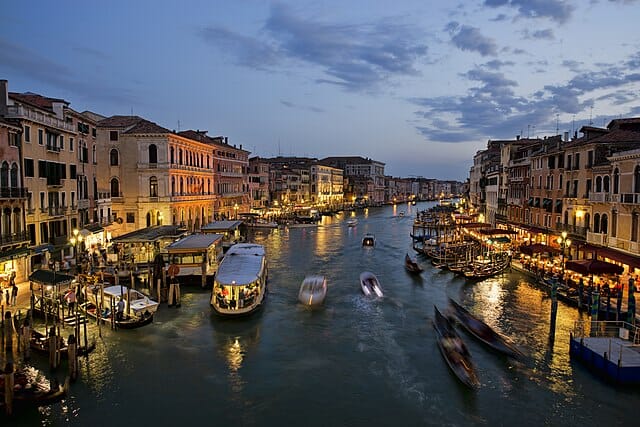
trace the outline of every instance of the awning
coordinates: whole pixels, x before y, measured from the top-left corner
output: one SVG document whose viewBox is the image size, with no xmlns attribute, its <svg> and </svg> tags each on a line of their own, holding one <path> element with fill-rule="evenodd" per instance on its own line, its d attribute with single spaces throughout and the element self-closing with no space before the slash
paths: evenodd
<svg viewBox="0 0 640 427">
<path fill-rule="evenodd" d="M 595 257 L 605 257 L 622 263 L 627 265 L 632 268 L 640 269 L 640 257 L 635 256 L 630 254 L 623 253 L 610 248 L 600 247 L 590 245 L 586 246 L 581 249 L 591 251 L 595 253 Z"/>
<path fill-rule="evenodd" d="M 519 249 L 521 253 L 532 256 L 537 253 L 543 253 L 547 252 L 553 254 L 558 254 L 560 251 L 556 248 L 548 245 L 540 244 L 533 244 L 529 245 L 522 245 Z"/>
<path fill-rule="evenodd" d="M 12 259 L 18 258 L 25 255 L 29 253 L 29 248 L 27 247 L 20 247 L 18 248 L 14 248 L 7 251 L 3 251 L 0 255 L 0 262 Z"/>
<path fill-rule="evenodd" d="M 495 228 L 491 228 L 493 229 L 481 229 L 477 231 L 481 234 L 488 235 L 499 235 L 503 234 L 505 235 L 510 234 L 508 235 L 518 234 L 518 232 L 514 230 L 510 230 Z"/>
<path fill-rule="evenodd" d="M 590 260 L 579 260 L 567 261 L 565 265 L 566 269 L 580 273 L 584 275 L 589 274 L 623 274 L 624 268 L 618 265 L 599 260 L 592 259 Z"/>
<path fill-rule="evenodd" d="M 464 223 L 460 224 L 461 227 L 466 228 L 486 228 L 491 227 L 491 224 L 487 223 L 481 223 L 476 222 L 472 223 Z"/>
<path fill-rule="evenodd" d="M 60 273 L 49 270 L 38 269 L 29 276 L 29 280 L 35 282 L 42 284 L 49 285 L 62 285 L 70 283 L 76 278 L 73 276 Z"/>
<path fill-rule="evenodd" d="M 33 253 L 38 255 L 43 253 L 46 252 L 53 252 L 54 248 L 55 247 L 51 244 L 42 244 L 44 245 L 40 245 L 33 248 L 32 249 Z"/>
</svg>

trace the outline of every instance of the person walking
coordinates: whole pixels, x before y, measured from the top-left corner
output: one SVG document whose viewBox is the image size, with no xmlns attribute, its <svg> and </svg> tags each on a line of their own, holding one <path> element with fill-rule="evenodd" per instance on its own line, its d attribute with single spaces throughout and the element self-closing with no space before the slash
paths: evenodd
<svg viewBox="0 0 640 427">
<path fill-rule="evenodd" d="M 17 302 L 18 290 L 19 290 L 17 285 L 14 281 L 12 288 L 11 300 L 11 304 L 12 306 L 16 306 Z"/>
<path fill-rule="evenodd" d="M 64 298 L 66 299 L 68 306 L 68 314 L 72 316 L 77 300 L 75 291 L 72 287 Z"/>
</svg>

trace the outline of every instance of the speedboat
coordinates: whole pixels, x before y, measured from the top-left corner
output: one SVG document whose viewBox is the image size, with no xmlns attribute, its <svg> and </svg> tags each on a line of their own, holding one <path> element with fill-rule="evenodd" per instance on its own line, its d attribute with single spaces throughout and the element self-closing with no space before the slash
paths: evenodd
<svg viewBox="0 0 640 427">
<path fill-rule="evenodd" d="M 372 272 L 365 271 L 360 274 L 360 280 L 361 288 L 363 292 L 366 296 L 372 296 L 383 297 L 383 292 L 379 281 L 377 277 Z"/>
<path fill-rule="evenodd" d="M 322 304 L 326 296 L 327 290 L 327 282 L 325 276 L 315 275 L 313 276 L 306 276 L 301 285 L 298 296 L 298 300 L 303 304 L 310 306 L 318 306 Z"/>
<path fill-rule="evenodd" d="M 347 220 L 347 223 L 348 227 L 355 227 L 358 223 L 358 219 L 356 218 L 351 218 Z"/>
<path fill-rule="evenodd" d="M 87 315 L 107 321 L 113 321 L 119 328 L 134 328 L 148 324 L 152 322 L 153 316 L 158 309 L 159 303 L 153 300 L 142 293 L 136 290 L 123 285 L 116 285 L 104 287 L 98 283 L 86 286 L 86 302 L 81 305 Z M 124 303 L 122 316 L 116 316 L 118 303 L 121 299 Z M 98 307 L 102 308 L 102 312 L 98 312 Z"/>
<path fill-rule="evenodd" d="M 363 237 L 362 242 L 362 246 L 367 246 L 371 247 L 375 246 L 375 241 L 376 243 L 375 236 L 371 233 L 366 233 Z"/>
</svg>

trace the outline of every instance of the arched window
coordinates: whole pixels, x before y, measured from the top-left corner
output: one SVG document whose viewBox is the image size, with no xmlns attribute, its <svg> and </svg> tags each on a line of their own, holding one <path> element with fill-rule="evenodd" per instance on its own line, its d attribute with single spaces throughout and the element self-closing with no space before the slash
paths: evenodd
<svg viewBox="0 0 640 427">
<path fill-rule="evenodd" d="M 206 167 L 209 168 L 210 168 L 210 159 L 208 154 L 206 157 Z"/>
<path fill-rule="evenodd" d="M 19 181 L 18 166 L 16 163 L 13 163 L 11 167 L 10 176 L 10 186 L 13 188 L 18 188 L 20 185 Z"/>
<path fill-rule="evenodd" d="M 157 164 L 158 163 L 157 154 L 157 147 L 155 144 L 151 144 L 149 147 L 149 163 L 153 164 Z"/>
<path fill-rule="evenodd" d="M 594 233 L 600 233 L 600 214 L 598 213 L 597 212 L 594 216 Z"/>
<path fill-rule="evenodd" d="M 111 179 L 111 186 L 110 184 L 111 190 L 111 197 L 121 197 L 120 192 L 119 183 L 118 179 L 114 177 L 114 178 Z"/>
<path fill-rule="evenodd" d="M 9 186 L 9 166 L 8 162 L 4 161 L 3 160 L 0 170 L 0 187 L 4 188 L 8 188 Z"/>
<path fill-rule="evenodd" d="M 601 217 L 601 233 L 606 234 L 608 233 L 608 218 L 607 214 L 603 214 Z"/>
<path fill-rule="evenodd" d="M 175 177 L 172 177 L 171 182 L 171 192 L 172 196 L 175 195 L 175 190 L 176 182 Z"/>
<path fill-rule="evenodd" d="M 612 225 L 611 234 L 612 237 L 616 237 L 617 235 L 617 229 L 618 217 L 617 212 L 614 208 L 611 213 L 611 221 Z"/>
<path fill-rule="evenodd" d="M 632 214 L 631 231 L 630 240 L 634 242 L 638 242 L 638 221 L 639 217 L 638 212 L 633 212 Z"/>
<path fill-rule="evenodd" d="M 184 181 L 182 177 L 181 176 L 179 184 L 180 188 L 179 190 L 180 195 L 183 195 L 184 193 Z"/>
<path fill-rule="evenodd" d="M 178 164 L 181 165 L 183 164 L 183 153 L 182 149 L 179 149 L 178 152 Z"/>
<path fill-rule="evenodd" d="M 620 176 L 618 168 L 617 167 L 614 171 L 613 180 L 613 194 L 618 194 L 619 192 L 619 182 Z"/>
<path fill-rule="evenodd" d="M 603 191 L 607 193 L 610 191 L 610 178 L 608 175 L 603 178 Z"/>
<path fill-rule="evenodd" d="M 149 181 L 150 185 L 149 190 L 150 188 L 150 197 L 158 197 L 158 181 L 156 177 L 154 176 L 152 176 Z"/>
<path fill-rule="evenodd" d="M 173 164 L 174 164 L 175 151 L 174 147 L 171 147 L 170 150 L 170 163 Z"/>
<path fill-rule="evenodd" d="M 640 165 L 637 165 L 634 170 L 634 193 L 640 193 Z"/>
<path fill-rule="evenodd" d="M 602 177 L 598 176 L 597 175 L 595 182 L 595 192 L 600 193 L 598 192 L 602 192 Z"/>
<path fill-rule="evenodd" d="M 590 225 L 591 218 L 589 213 L 586 213 L 584 222 L 585 220 L 584 226 L 588 229 L 586 230 L 590 230 L 591 224 Z"/>
<path fill-rule="evenodd" d="M 118 150 L 114 148 L 110 150 L 110 164 L 111 166 L 115 166 L 119 165 L 119 155 Z"/>
</svg>

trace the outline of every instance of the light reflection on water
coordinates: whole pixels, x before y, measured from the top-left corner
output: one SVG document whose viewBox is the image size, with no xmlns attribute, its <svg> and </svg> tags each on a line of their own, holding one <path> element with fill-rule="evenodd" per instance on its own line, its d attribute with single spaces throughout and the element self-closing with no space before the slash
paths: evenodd
<svg viewBox="0 0 640 427">
<path fill-rule="evenodd" d="M 269 291 L 264 310 L 246 319 L 225 321 L 212 316 L 208 290 L 183 288 L 182 308 L 160 307 L 153 324 L 137 331 L 105 331 L 88 363 L 81 359 L 81 380 L 72 385 L 71 396 L 62 404 L 44 407 L 40 412 L 22 415 L 17 419 L 27 425 L 112 425 L 114 415 L 126 418 L 127 424 L 160 425 L 207 421 L 217 424 L 326 426 L 331 425 L 564 425 L 629 424 L 630 417 L 621 404 L 640 405 L 638 391 L 619 392 L 595 378 L 579 365 L 569 362 L 568 337 L 574 321 L 583 315 L 559 302 L 554 343 L 549 342 L 550 300 L 545 292 L 530 284 L 528 277 L 515 272 L 473 284 L 432 267 L 428 259 L 417 258 L 425 270 L 419 278 L 406 273 L 403 266 L 404 254 L 412 252 L 409 234 L 418 204 L 363 210 L 324 218 L 318 228 L 288 228 L 256 232 L 252 240 L 265 245 L 269 262 Z M 461 332 L 473 355 L 482 384 L 478 393 L 469 392 L 451 375 L 438 350 L 431 324 L 434 305 L 445 308 L 449 297 L 456 299 L 499 331 L 510 337 L 528 356 L 523 362 L 500 358 Z M 329 290 L 323 307 L 313 311 L 297 303 L 297 292 L 303 277 L 309 274 L 327 275 Z M 386 296 L 380 299 L 365 299 L 359 287 L 359 273 L 366 270 L 378 275 Z M 375 233 L 378 245 L 373 249 L 360 246 L 365 232 Z M 346 219 L 354 215 L 359 225 L 347 228 Z M 89 335 L 97 334 L 92 324 Z M 396 214 L 404 209 L 405 217 Z"/>
</svg>

